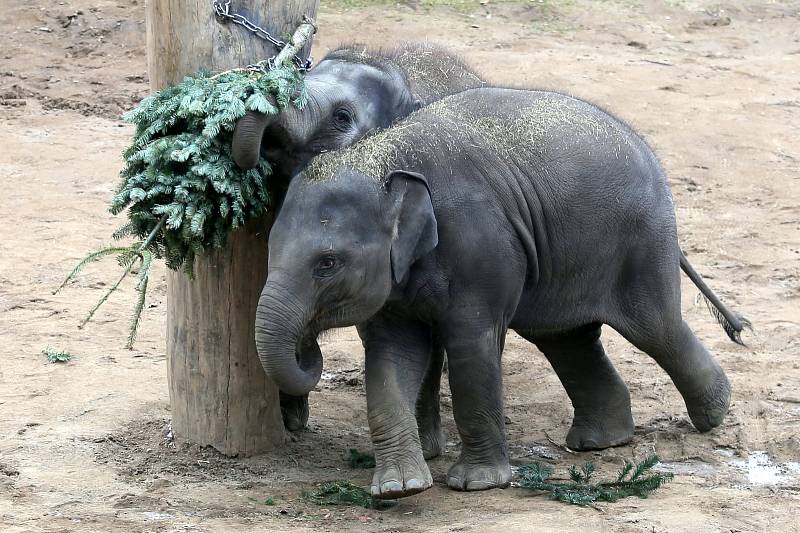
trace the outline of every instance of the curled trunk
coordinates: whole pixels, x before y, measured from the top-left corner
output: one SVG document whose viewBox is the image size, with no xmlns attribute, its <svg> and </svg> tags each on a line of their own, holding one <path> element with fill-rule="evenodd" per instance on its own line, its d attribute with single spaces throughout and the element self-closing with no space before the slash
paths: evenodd
<svg viewBox="0 0 800 533">
<path fill-rule="evenodd" d="M 285 290 L 268 281 L 263 290 L 258 305 L 255 330 L 256 346 L 261 364 L 268 376 L 277 384 L 281 391 L 294 396 L 302 396 L 308 394 L 316 385 L 321 377 L 322 367 L 322 357 L 315 332 L 307 331 L 308 321 L 305 306 L 301 304 Z"/>
<path fill-rule="evenodd" d="M 248 111 L 246 115 L 239 120 L 237 122 L 234 132 L 232 144 L 232 155 L 235 162 L 241 169 L 251 169 L 257 166 L 260 155 L 260 149 L 264 133 L 266 129 L 271 123 L 277 119 L 277 115 L 267 115 L 253 111 Z"/>
</svg>

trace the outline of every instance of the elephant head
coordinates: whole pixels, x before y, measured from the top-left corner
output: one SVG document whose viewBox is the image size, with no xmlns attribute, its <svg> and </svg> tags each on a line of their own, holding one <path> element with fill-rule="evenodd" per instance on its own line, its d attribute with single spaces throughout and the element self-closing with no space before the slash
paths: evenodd
<svg viewBox="0 0 800 533">
<path fill-rule="evenodd" d="M 395 121 L 409 114 L 421 106 L 420 100 L 413 95 L 404 72 L 392 62 L 386 61 L 381 62 L 365 56 L 364 61 L 358 62 L 359 55 L 342 51 L 328 56 L 306 75 L 305 84 L 308 96 L 307 105 L 301 110 L 290 107 L 275 115 L 265 115 L 251 111 L 237 123 L 233 138 L 232 152 L 234 161 L 242 168 L 254 168 L 262 152 L 272 166 L 278 180 L 285 183 L 319 153 L 348 146 L 371 132 L 388 127 Z"/>
<path fill-rule="evenodd" d="M 241 168 L 254 168 L 260 155 L 264 155 L 271 164 L 273 172 L 270 182 L 279 205 L 291 178 L 304 168 L 313 157 L 323 152 L 342 148 L 403 118 L 421 106 L 429 104 L 448 95 L 485 85 L 481 77 L 457 56 L 447 49 L 428 43 L 405 43 L 389 49 L 370 49 L 357 45 L 343 47 L 333 51 L 305 76 L 309 102 L 303 110 L 287 109 L 277 116 L 266 116 L 250 112 L 237 123 L 233 141 L 233 158 Z M 290 430 L 302 429 L 308 417 L 308 402 L 306 396 L 292 396 L 281 391 L 281 408 L 286 426 Z M 306 358 L 301 365 L 310 363 Z"/>
<path fill-rule="evenodd" d="M 290 183 L 284 204 L 273 225 L 269 241 L 269 272 L 258 305 L 256 323 L 256 341 L 259 357 L 266 372 L 285 393 L 300 396 L 312 390 L 321 376 L 322 360 L 316 337 L 324 330 L 358 324 L 368 319 L 384 306 L 395 287 L 406 279 L 411 265 L 436 247 L 438 236 L 430 192 L 425 177 L 412 172 L 392 171 L 381 181 L 350 169 L 340 169 L 327 180 L 310 180 L 301 175 Z"/>
</svg>

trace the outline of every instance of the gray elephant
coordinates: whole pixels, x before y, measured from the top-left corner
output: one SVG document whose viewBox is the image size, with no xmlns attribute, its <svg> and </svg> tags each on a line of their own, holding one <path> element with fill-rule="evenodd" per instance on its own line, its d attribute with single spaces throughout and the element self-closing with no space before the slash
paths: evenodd
<svg viewBox="0 0 800 533">
<path fill-rule="evenodd" d="M 727 376 L 681 318 L 680 271 L 681 266 L 708 296 L 729 336 L 737 342 L 745 321 L 724 307 L 698 277 L 679 248 L 673 203 L 664 172 L 648 144 L 624 123 L 584 101 L 553 92 L 500 89 L 477 89 L 459 93 L 423 108 L 400 123 L 345 150 L 320 156 L 291 183 L 269 238 L 269 272 L 257 309 L 256 342 L 263 367 L 281 389 L 297 396 L 309 392 L 319 380 L 323 363 L 316 337 L 329 328 L 357 325 L 365 349 L 368 420 L 377 462 L 371 492 L 379 498 L 403 497 L 427 489 L 433 483 L 420 445 L 425 438 L 436 439 L 435 429 L 414 419 L 420 393 L 437 341 L 446 347 L 454 416 L 462 442 L 461 456 L 447 474 L 448 486 L 462 491 L 508 486 L 511 477 L 502 403 L 501 354 L 509 327 L 538 346 L 555 368 L 571 399 L 575 413 L 570 438 L 599 448 L 630 440 L 633 433 L 629 391 L 605 354 L 600 339 L 601 324 L 608 324 L 665 369 L 684 399 L 691 421 L 700 432 L 721 424 L 731 400 Z"/>
<path fill-rule="evenodd" d="M 255 168 L 262 151 L 273 168 L 271 183 L 279 202 L 291 178 L 306 166 L 316 154 L 349 146 L 366 135 L 387 127 L 424 105 L 461 91 L 482 86 L 484 82 L 460 59 L 445 49 L 428 44 L 408 43 L 389 50 L 370 50 L 358 45 L 333 50 L 306 75 L 305 82 L 309 98 L 308 105 L 302 110 L 288 108 L 279 115 L 267 116 L 251 111 L 237 123 L 233 138 L 232 151 L 235 162 L 242 168 Z M 309 415 L 307 395 L 292 396 L 282 392 L 279 398 L 285 426 L 292 431 L 305 427 Z M 420 404 L 426 406 L 419 416 L 438 419 L 438 403 L 431 400 Z M 431 378 L 425 388 L 428 396 L 439 398 L 439 375 Z M 436 443 L 431 443 L 425 456 L 432 457 L 439 453 Z"/>
</svg>

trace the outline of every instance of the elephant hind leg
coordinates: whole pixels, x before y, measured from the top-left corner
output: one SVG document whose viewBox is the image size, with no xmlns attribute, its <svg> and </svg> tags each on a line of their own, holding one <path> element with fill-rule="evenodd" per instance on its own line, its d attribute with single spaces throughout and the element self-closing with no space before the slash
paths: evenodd
<svg viewBox="0 0 800 533">
<path fill-rule="evenodd" d="M 635 320 L 616 329 L 630 342 L 653 358 L 668 374 L 683 398 L 693 424 L 700 432 L 706 432 L 721 424 L 729 408 L 731 392 L 731 386 L 723 369 L 700 342 L 678 313 L 677 318 L 672 319 L 644 314 L 637 315 Z"/>
<path fill-rule="evenodd" d="M 416 406 L 416 417 L 423 454 L 426 460 L 437 457 L 444 451 L 445 443 L 445 435 L 441 426 L 440 411 L 440 385 L 445 356 L 444 348 L 439 340 L 435 339 L 432 345 L 430 362 L 420 390 Z"/>
<path fill-rule="evenodd" d="M 549 361 L 565 388 L 574 408 L 573 422 L 566 439 L 567 446 L 576 450 L 602 449 L 627 443 L 633 438 L 634 426 L 631 410 L 630 395 L 627 387 L 606 355 L 600 340 L 601 324 L 591 324 L 566 333 L 544 338 L 535 338 L 524 331 L 517 331 L 521 336 L 534 343 Z"/>
</svg>

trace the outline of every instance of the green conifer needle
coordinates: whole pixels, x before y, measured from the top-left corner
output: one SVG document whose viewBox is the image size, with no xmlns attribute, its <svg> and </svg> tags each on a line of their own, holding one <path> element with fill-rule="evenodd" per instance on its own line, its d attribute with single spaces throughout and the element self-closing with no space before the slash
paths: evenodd
<svg viewBox="0 0 800 533">
<path fill-rule="evenodd" d="M 672 479 L 673 474 L 659 472 L 648 474 L 660 459 L 655 455 L 650 455 L 635 465 L 627 461 L 614 481 L 595 483 L 591 481 L 595 468 L 591 462 L 587 462 L 579 469 L 574 465 L 569 468 L 570 482 L 547 481 L 552 474 L 551 468 L 534 463 L 521 466 L 519 470 L 519 487 L 549 493 L 551 498 L 574 505 L 591 505 L 599 501 L 612 502 L 631 496 L 646 498 L 665 483 Z"/>
<path fill-rule="evenodd" d="M 310 501 L 319 505 L 344 505 L 359 506 L 370 509 L 384 509 L 393 506 L 395 502 L 377 499 L 371 496 L 368 491 L 345 480 L 338 480 L 321 484 L 317 490 L 309 492 L 305 492 L 303 496 Z"/>
</svg>

